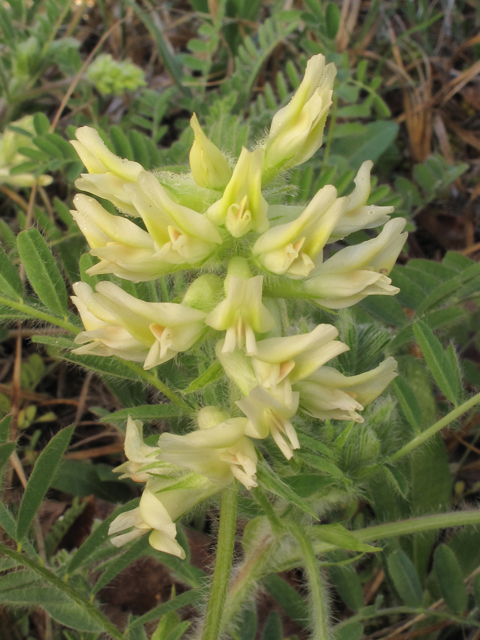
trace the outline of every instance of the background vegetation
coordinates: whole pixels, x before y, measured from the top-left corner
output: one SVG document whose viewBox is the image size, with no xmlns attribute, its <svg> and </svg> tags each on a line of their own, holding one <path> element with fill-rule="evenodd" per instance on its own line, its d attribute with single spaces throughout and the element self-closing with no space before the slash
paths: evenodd
<svg viewBox="0 0 480 640">
<path fill-rule="evenodd" d="M 299 170 L 292 170 L 283 201 L 308 201 L 324 184 L 333 183 L 341 194 L 348 193 L 357 169 L 366 158 L 376 162 L 372 203 L 396 206 L 396 214 L 409 219 L 410 238 L 391 279 L 402 291 L 396 298 L 369 298 L 350 311 L 332 315 L 319 310 L 315 320 L 335 323 L 352 350 L 337 360 L 352 375 L 376 366 L 385 354 L 396 356 L 402 374 L 369 410 L 364 428 L 342 431 L 337 423 L 325 424 L 321 437 L 327 453 L 322 468 L 308 468 L 308 452 L 296 462 L 303 473 L 285 489 L 264 478 L 263 489 L 282 498 L 299 497 L 299 503 L 333 483 L 361 487 L 325 518 L 327 524 L 341 523 L 351 530 L 441 512 L 463 512 L 477 507 L 480 488 L 479 414 L 465 414 L 411 457 L 366 481 L 370 463 L 379 453 L 385 457 L 463 402 L 480 387 L 479 316 L 480 253 L 479 208 L 480 9 L 475 0 L 429 1 L 211 0 L 156 2 L 125 0 L 9 0 L 0 5 L 0 238 L 0 411 L 0 462 L 3 466 L 3 503 L 0 510 L 4 556 L 0 558 L 1 638 L 93 640 L 106 633 L 118 639 L 128 624 L 130 639 L 176 640 L 186 634 L 195 609 L 203 607 L 204 574 L 211 571 L 217 504 L 196 512 L 180 531 L 188 562 L 154 551 L 144 539 L 119 551 L 107 542 L 108 523 L 139 495 L 136 487 L 111 473 L 122 460 L 123 434 L 128 413 L 150 425 L 152 435 L 166 427 L 179 432 L 187 426 L 180 410 L 163 395 L 161 380 L 187 396 L 211 382 L 201 362 L 195 388 L 186 388 L 187 373 L 168 363 L 152 374 L 120 361 L 71 354 L 69 329 L 81 326 L 68 300 L 70 287 L 91 264 L 83 236 L 68 212 L 82 165 L 69 141 L 77 125 L 94 125 L 113 151 L 148 168 L 186 166 L 193 135 L 187 121 L 194 110 L 219 148 L 255 142 L 265 134 L 274 112 L 289 100 L 311 55 L 321 52 L 338 67 L 335 95 L 323 148 Z M 337 640 L 480 638 L 480 537 L 473 525 L 384 538 L 381 553 L 367 553 L 360 543 L 332 551 L 331 540 L 319 540 L 324 570 L 334 588 L 334 635 Z M 235 640 L 307 638 L 304 572 L 279 566 L 262 580 L 259 596 L 244 609 L 233 636 Z M 261 511 L 254 501 L 242 503 L 244 524 Z M 130 292 L 148 299 L 150 286 L 122 282 Z M 15 176 L 33 175 L 30 186 L 15 186 Z M 355 243 L 365 238 L 364 231 L 348 238 Z M 162 284 L 175 292 L 174 278 Z"/>
</svg>

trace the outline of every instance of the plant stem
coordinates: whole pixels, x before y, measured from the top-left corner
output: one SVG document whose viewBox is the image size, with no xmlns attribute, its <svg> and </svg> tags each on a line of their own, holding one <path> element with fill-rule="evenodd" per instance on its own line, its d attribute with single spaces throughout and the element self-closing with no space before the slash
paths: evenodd
<svg viewBox="0 0 480 640">
<path fill-rule="evenodd" d="M 232 562 L 236 528 L 238 490 L 235 483 L 223 491 L 221 500 L 220 521 L 215 566 L 203 631 L 202 640 L 217 640 L 220 630 L 226 597 Z"/>
<path fill-rule="evenodd" d="M 328 610 L 322 582 L 320 570 L 316 560 L 315 553 L 312 544 L 305 534 L 304 530 L 296 523 L 292 523 L 291 530 L 299 543 L 301 552 L 303 557 L 303 561 L 307 574 L 310 590 L 310 594 L 312 605 L 312 614 L 314 633 L 311 640 L 328 640 Z"/>
<path fill-rule="evenodd" d="M 14 309 L 32 317 L 57 326 L 77 335 L 81 332 L 81 329 L 67 321 L 44 312 L 23 303 L 12 300 L 3 296 L 0 296 L 0 304 Z"/>
<path fill-rule="evenodd" d="M 480 393 L 479 393 L 449 413 L 430 427 L 409 442 L 390 457 L 390 462 L 395 462 L 409 453 L 414 449 L 423 444 L 428 439 L 434 435 L 443 428 L 452 422 L 478 403 L 480 403 Z"/>
<path fill-rule="evenodd" d="M 249 555 L 244 564 L 239 567 L 236 578 L 232 583 L 225 603 L 225 612 L 222 623 L 224 628 L 236 615 L 241 608 L 244 602 L 253 592 L 255 583 L 270 573 L 290 570 L 302 563 L 303 557 L 298 549 L 293 549 L 293 553 L 274 563 L 271 562 L 272 556 L 271 552 L 274 546 L 274 540 L 271 535 L 261 539 L 257 546 Z M 438 529 L 454 527 L 465 525 L 480 525 L 480 509 L 467 511 L 425 516 L 396 522 L 383 524 L 352 531 L 352 535 L 362 542 L 369 542 Z M 316 556 L 338 549 L 335 545 L 314 539 L 312 543 L 313 551 Z M 306 530 L 306 534 L 311 538 L 315 538 L 315 525 Z"/>
</svg>

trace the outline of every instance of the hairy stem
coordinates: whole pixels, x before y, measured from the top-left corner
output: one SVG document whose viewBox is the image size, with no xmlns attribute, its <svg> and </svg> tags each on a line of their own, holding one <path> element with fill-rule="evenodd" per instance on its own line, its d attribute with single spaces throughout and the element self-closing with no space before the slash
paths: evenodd
<svg viewBox="0 0 480 640">
<path fill-rule="evenodd" d="M 220 513 L 220 521 L 215 566 L 203 631 L 202 640 L 217 640 L 220 631 L 228 584 L 231 570 L 235 537 L 238 492 L 235 484 L 223 490 Z"/>
<path fill-rule="evenodd" d="M 328 608 L 320 571 L 312 544 L 306 535 L 303 528 L 295 523 L 291 524 L 291 530 L 299 544 L 303 562 L 307 574 L 310 591 L 312 610 L 313 633 L 312 640 L 328 640 Z"/>
<path fill-rule="evenodd" d="M 57 317 L 34 308 L 21 302 L 15 301 L 3 296 L 0 296 L 0 304 L 24 313 L 32 317 L 57 326 L 76 335 L 80 333 L 81 329 L 72 324 L 66 320 Z"/>
<path fill-rule="evenodd" d="M 445 416 L 405 445 L 390 457 L 390 462 L 395 462 L 409 453 L 413 450 L 421 445 L 428 439 L 434 435 L 443 428 L 455 420 L 474 406 L 480 402 L 480 393 L 479 393 L 468 400 Z"/>
<path fill-rule="evenodd" d="M 143 369 L 142 367 L 135 363 L 127 360 L 121 359 L 121 362 L 127 367 L 133 371 L 140 377 L 160 391 L 175 404 L 183 409 L 188 413 L 192 413 L 193 408 L 188 404 L 177 394 L 161 381 L 155 373 L 151 373 Z"/>
<path fill-rule="evenodd" d="M 254 591 L 256 583 L 271 572 L 277 572 L 289 570 L 302 564 L 303 556 L 298 549 L 293 549 L 291 555 L 286 555 L 275 562 L 275 566 L 270 562 L 275 541 L 271 535 L 261 539 L 256 548 L 252 550 L 245 562 L 238 568 L 236 576 L 231 585 L 227 596 L 222 624 L 223 629 L 231 622 L 241 609 L 245 601 Z M 396 522 L 383 524 L 352 531 L 352 535 L 360 541 L 366 543 L 398 536 L 424 532 L 431 530 L 468 525 L 480 525 L 480 510 L 466 511 L 424 516 Z M 320 525 L 315 525 L 308 528 L 306 533 L 311 540 L 314 553 L 316 556 L 338 549 L 335 545 L 315 539 L 315 527 Z"/>
</svg>

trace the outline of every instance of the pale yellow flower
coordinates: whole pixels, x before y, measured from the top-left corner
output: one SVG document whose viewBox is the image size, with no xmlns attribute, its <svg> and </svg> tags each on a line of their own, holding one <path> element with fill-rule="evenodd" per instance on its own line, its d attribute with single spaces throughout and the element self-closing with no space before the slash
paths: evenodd
<svg viewBox="0 0 480 640">
<path fill-rule="evenodd" d="M 228 278 L 227 297 L 204 319 L 207 325 L 217 330 L 226 331 L 226 335 L 223 350 L 226 353 L 239 349 L 245 349 L 247 354 L 251 355 L 256 353 L 256 340 L 255 333 L 264 333 L 273 328 L 276 321 L 262 302 L 262 290 L 263 276 L 257 276 L 247 279 L 229 274 Z"/>
<path fill-rule="evenodd" d="M 72 299 L 79 311 L 86 330 L 82 332 L 75 338 L 75 342 L 82 345 L 74 353 L 106 356 L 115 355 L 126 359 L 144 363 L 144 368 L 149 369 L 170 360 L 179 352 L 189 350 L 205 331 L 204 321 L 206 313 L 182 304 L 170 303 L 150 303 L 137 299 L 110 282 L 101 282 L 97 284 L 95 294 L 87 283 L 79 282 L 74 285 L 75 295 Z"/>
<path fill-rule="evenodd" d="M 371 183 L 370 174 L 373 162 L 369 160 L 363 163 L 358 171 L 355 180 L 355 188 L 348 198 L 348 204 L 345 212 L 336 224 L 332 232 L 329 242 L 333 242 L 343 238 L 348 235 L 359 230 L 375 228 L 388 222 L 390 213 L 394 211 L 394 206 L 388 206 L 366 205 L 367 201 L 370 195 Z"/>
<path fill-rule="evenodd" d="M 225 485 L 211 481 L 207 478 L 198 474 L 192 473 L 176 478 L 157 478 L 148 480 L 138 508 L 120 514 L 110 525 L 109 534 L 115 536 L 110 540 L 115 546 L 120 547 L 128 542 L 141 536 L 150 531 L 149 542 L 151 546 L 157 550 L 177 556 L 181 559 L 185 559 L 185 551 L 176 540 L 176 521 L 198 504 L 223 489 Z"/>
<path fill-rule="evenodd" d="M 314 269 L 316 259 L 321 253 L 338 221 L 344 214 L 348 206 L 348 198 L 337 198 L 337 191 L 333 186 L 329 185 L 320 190 L 300 216 L 294 221 L 272 227 L 259 237 L 252 249 L 252 253 L 267 270 L 277 274 L 284 274 L 294 279 L 306 277 Z"/>
<path fill-rule="evenodd" d="M 121 211 L 130 215 L 138 215 L 129 198 L 123 189 L 125 184 L 135 182 L 143 168 L 139 163 L 120 158 L 109 150 L 96 130 L 91 127 L 85 126 L 77 129 L 75 133 L 77 140 L 70 140 L 89 173 L 82 175 L 75 183 L 77 188 L 110 201 Z"/>
<path fill-rule="evenodd" d="M 313 156 L 322 143 L 324 128 L 329 109 L 332 103 L 332 90 L 337 68 L 332 64 L 325 66 L 325 58 L 321 53 L 308 60 L 307 66 L 303 80 L 292 99 L 288 104 L 277 112 L 273 118 L 266 146 L 263 171 L 267 179 L 279 172 L 303 163 Z"/>
<path fill-rule="evenodd" d="M 394 358 L 389 357 L 374 369 L 359 375 L 347 377 L 329 366 L 324 366 L 307 378 L 295 384 L 294 388 L 300 393 L 300 407 L 310 415 L 323 420 L 327 419 L 346 420 L 360 422 L 365 421 L 356 411 L 361 411 L 381 394 L 394 378 L 398 375 L 396 371 L 397 363 Z"/>
<path fill-rule="evenodd" d="M 174 202 L 153 174 L 143 171 L 138 175 L 138 184 L 129 184 L 124 187 L 124 191 L 128 194 L 136 209 L 141 216 L 151 236 L 159 248 L 159 258 L 174 265 L 194 265 L 203 261 L 222 243 L 222 239 L 215 226 L 203 215 L 189 208 Z"/>
<path fill-rule="evenodd" d="M 233 237 L 240 237 L 251 231 L 262 233 L 268 229 L 269 225 L 267 214 L 268 205 L 261 192 L 263 150 L 261 149 L 251 152 L 243 148 L 230 180 L 221 199 L 209 207 L 207 211 L 207 216 L 216 226 L 224 225 Z"/>
<path fill-rule="evenodd" d="M 253 444 L 245 435 L 245 431 L 247 424 L 247 418 L 230 418 L 212 426 L 205 426 L 213 417 L 209 415 L 206 419 L 200 418 L 199 422 L 203 428 L 181 436 L 168 433 L 161 434 L 158 444 L 161 450 L 158 459 L 167 463 L 190 470 L 205 476 L 213 481 L 225 483 L 231 482 L 235 476 L 247 489 L 257 486 L 255 477 L 257 457 Z M 211 413 L 211 408 L 207 408 L 202 410 Z"/>
<path fill-rule="evenodd" d="M 306 293 L 316 298 L 317 302 L 322 306 L 335 309 L 344 308 L 357 303 L 369 295 L 395 295 L 400 289 L 391 285 L 391 280 L 387 276 L 390 272 L 407 238 L 407 234 L 402 232 L 407 221 L 402 218 L 396 218 L 388 222 L 380 234 L 375 238 L 359 244 L 347 247 L 339 251 L 316 269 L 314 276 L 303 282 L 301 286 Z"/>
</svg>

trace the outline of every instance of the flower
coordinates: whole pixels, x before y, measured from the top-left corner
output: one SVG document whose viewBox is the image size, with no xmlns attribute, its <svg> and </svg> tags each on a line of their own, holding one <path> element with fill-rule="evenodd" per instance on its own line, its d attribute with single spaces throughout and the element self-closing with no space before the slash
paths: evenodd
<svg viewBox="0 0 480 640">
<path fill-rule="evenodd" d="M 278 225 L 267 230 L 256 242 L 252 250 L 253 255 L 258 257 L 259 262 L 268 270 L 277 274 L 284 274 L 292 278 L 299 278 L 306 277 L 315 266 L 315 260 L 327 242 L 335 226 L 344 213 L 348 204 L 348 198 L 336 199 L 337 193 L 336 188 L 328 184 L 318 192 L 309 205 L 297 219 L 292 222 Z"/>
<path fill-rule="evenodd" d="M 75 339 L 76 343 L 82 345 L 74 353 L 106 356 L 116 355 L 125 359 L 144 363 L 144 369 L 149 369 L 173 358 L 178 352 L 188 350 L 201 336 L 205 329 L 204 324 L 206 313 L 182 304 L 170 303 L 150 303 L 137 299 L 110 282 L 101 282 L 96 285 L 96 294 L 87 283 L 79 282 L 73 286 L 76 296 L 71 298 L 79 311 L 86 330 L 80 333 Z"/>
<path fill-rule="evenodd" d="M 262 290 L 263 276 L 258 276 L 247 278 L 231 275 L 227 277 L 227 298 L 219 303 L 214 310 L 209 313 L 205 320 L 207 325 L 217 330 L 227 331 L 223 348 L 224 353 L 232 352 L 236 349 L 245 349 L 248 356 L 256 353 L 256 343 L 255 332 L 264 333 L 273 328 L 276 321 L 262 302 Z"/>
<path fill-rule="evenodd" d="M 215 190 L 223 190 L 226 186 L 231 178 L 232 172 L 226 160 L 221 152 L 205 134 L 202 129 L 195 113 L 189 122 L 195 134 L 195 138 L 189 155 L 191 171 L 194 179 L 197 184 L 202 187 Z"/>
<path fill-rule="evenodd" d="M 90 254 L 101 259 L 99 263 L 88 269 L 87 273 L 91 275 L 113 273 L 119 277 L 135 282 L 146 281 L 155 279 L 174 270 L 175 266 L 160 257 L 160 250 L 150 235 L 133 222 L 108 212 L 94 199 L 85 195 L 76 195 L 73 201 L 76 209 L 70 212 L 86 238 L 91 248 Z"/>
<path fill-rule="evenodd" d="M 394 206 L 386 206 L 366 205 L 367 201 L 370 195 L 371 182 L 370 177 L 370 172 L 373 165 L 372 161 L 368 160 L 363 163 L 358 171 L 354 180 L 356 187 L 352 193 L 348 198 L 348 204 L 346 210 L 333 229 L 329 242 L 333 242 L 342 239 L 346 236 L 358 230 L 375 228 L 388 222 L 390 213 L 394 211 Z"/>
<path fill-rule="evenodd" d="M 199 423 L 200 429 L 181 436 L 168 433 L 162 433 L 158 443 L 161 450 L 158 459 L 167 463 L 194 471 L 216 482 L 229 483 L 235 477 L 248 489 L 257 486 L 255 477 L 257 457 L 253 444 L 245 435 L 245 430 L 247 423 L 247 418 L 230 418 L 212 426 L 210 422 L 215 421 L 215 415 L 206 417 L 199 417 Z M 203 408 L 199 413 L 211 412 L 217 408 Z"/>
<path fill-rule="evenodd" d="M 270 338 L 257 342 L 257 352 L 251 361 L 258 382 L 264 387 L 270 390 L 274 390 L 285 381 L 291 384 L 308 377 L 326 362 L 349 349 L 347 345 L 334 339 L 338 337 L 338 330 L 331 325 L 321 324 L 308 333 L 284 337 Z"/>
<path fill-rule="evenodd" d="M 267 230 L 269 226 L 267 215 L 268 205 L 261 192 L 263 148 L 252 152 L 243 148 L 230 180 L 224 191 L 223 197 L 208 208 L 206 216 L 214 223 L 219 226 L 224 224 L 232 236 L 238 238 L 252 230 L 261 233 Z"/>
<path fill-rule="evenodd" d="M 181 559 L 185 559 L 185 551 L 176 540 L 176 521 L 197 504 L 208 498 L 224 488 L 223 484 L 216 482 L 212 482 L 207 478 L 198 474 L 191 473 L 178 478 L 160 478 L 150 479 L 147 483 L 138 508 L 120 514 L 111 524 L 109 530 L 110 535 L 121 533 L 110 540 L 117 548 L 151 530 L 149 538 L 150 545 L 157 550 L 177 556 Z"/>
<path fill-rule="evenodd" d="M 364 419 L 356 412 L 361 411 L 381 394 L 391 381 L 398 375 L 396 371 L 397 363 L 394 358 L 389 357 L 374 369 L 359 375 L 348 377 L 328 366 L 322 367 L 306 379 L 296 383 L 294 387 L 300 394 L 300 407 L 309 414 L 320 419 L 350 420 L 362 423 Z"/>
<path fill-rule="evenodd" d="M 263 440 L 271 434 L 275 442 L 287 459 L 293 457 L 293 450 L 300 448 L 298 437 L 290 420 L 297 412 L 300 394 L 296 392 L 291 393 L 289 398 L 284 402 L 274 397 L 259 385 L 254 388 L 246 398 L 236 402 L 237 405 L 247 417 L 248 421 L 245 431 L 245 435 Z"/>
<path fill-rule="evenodd" d="M 130 478 L 136 482 L 145 482 L 153 476 L 164 476 L 179 472 L 178 468 L 163 462 L 160 462 L 157 457 L 160 452 L 159 448 L 146 445 L 143 439 L 143 423 L 128 416 L 124 446 L 125 454 L 128 460 L 114 469 L 114 473 L 122 473 L 119 479 Z"/>
<path fill-rule="evenodd" d="M 109 200 L 121 211 L 130 215 L 138 215 L 129 198 L 123 188 L 125 184 L 137 181 L 139 175 L 143 168 L 139 163 L 120 158 L 108 149 L 97 131 L 91 127 L 85 126 L 77 129 L 75 133 L 77 140 L 70 140 L 89 173 L 82 175 L 75 183 L 77 188 L 102 198 Z"/>
<path fill-rule="evenodd" d="M 205 260 L 214 250 L 215 246 L 222 243 L 222 238 L 213 224 L 203 215 L 173 201 L 154 175 L 143 170 L 138 177 L 138 184 L 125 185 L 124 189 L 141 216 L 152 238 L 160 249 L 159 256 L 164 261 L 177 265 L 185 265 L 196 264 Z"/>
<path fill-rule="evenodd" d="M 273 118 L 266 146 L 263 169 L 264 176 L 268 180 L 279 172 L 303 163 L 313 156 L 322 143 L 324 127 L 330 106 L 332 102 L 331 98 L 336 69 L 333 64 L 325 65 L 325 57 L 321 54 L 312 57 L 308 62 L 303 80 L 292 99 L 288 104 L 277 112 Z"/>
<path fill-rule="evenodd" d="M 324 307 L 337 309 L 347 307 L 355 304 L 369 295 L 395 295 L 400 289 L 391 285 L 391 281 L 387 276 L 393 267 L 398 256 L 406 240 L 407 234 L 402 232 L 407 221 L 402 218 L 396 218 L 388 222 L 380 234 L 374 239 L 342 249 L 316 269 L 315 276 L 301 283 L 303 290 L 309 295 L 315 298 L 318 303 Z"/>
</svg>

